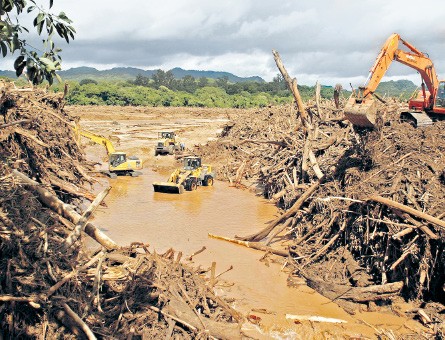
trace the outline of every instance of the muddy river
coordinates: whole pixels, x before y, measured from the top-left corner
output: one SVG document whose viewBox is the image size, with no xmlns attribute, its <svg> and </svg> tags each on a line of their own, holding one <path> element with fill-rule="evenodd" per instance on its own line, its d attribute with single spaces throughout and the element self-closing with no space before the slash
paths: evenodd
<svg viewBox="0 0 445 340">
<path fill-rule="evenodd" d="M 183 262 L 189 262 L 184 258 L 205 246 L 206 250 L 193 258 L 193 265 L 207 269 L 216 261 L 216 275 L 233 266 L 231 270 L 221 276 L 216 286 L 216 294 L 233 299 L 232 306 L 246 315 L 254 315 L 258 324 L 246 323 L 243 328 L 246 333 L 257 339 L 359 338 L 376 338 L 376 329 L 391 329 L 397 334 L 412 333 L 412 329 L 419 329 L 419 323 L 394 314 L 379 312 L 359 312 L 352 316 L 332 302 L 306 286 L 302 280 L 294 288 L 287 285 L 288 271 L 282 263 L 275 263 L 272 256 L 262 260 L 264 253 L 223 241 L 209 238 L 208 233 L 229 237 L 254 233 L 261 229 L 276 216 L 278 210 L 274 206 L 251 192 L 229 187 L 226 182 L 216 181 L 214 187 L 199 187 L 197 191 L 185 193 L 181 195 L 155 193 L 151 184 L 156 181 L 165 181 L 172 169 L 178 166 L 171 156 L 153 157 L 153 146 L 158 132 L 164 128 L 158 125 L 171 116 L 172 129 L 180 132 L 188 145 L 203 143 L 215 137 L 230 113 L 224 112 L 205 112 L 206 119 L 211 115 L 212 119 L 202 120 L 204 112 L 197 110 L 182 112 L 180 116 L 174 111 L 163 114 L 146 108 L 137 112 L 132 109 L 121 112 L 117 117 L 111 108 L 72 108 L 82 119 L 82 126 L 88 130 L 119 138 L 119 149 L 144 158 L 144 170 L 140 177 L 119 177 L 115 180 L 101 179 L 102 186 L 111 185 L 112 189 L 105 200 L 107 207 L 100 207 L 94 215 L 95 222 L 114 240 L 122 245 L 138 242 L 150 243 L 150 251 L 163 252 L 170 248 L 183 252 Z M 296 322 L 286 319 L 286 314 L 305 316 L 316 316 L 338 319 L 346 323 L 311 322 L 307 321 Z M 101 146 L 88 146 L 87 159 L 103 163 L 101 169 L 107 168 L 106 155 Z"/>
<path fill-rule="evenodd" d="M 204 246 L 208 249 L 193 258 L 193 265 L 209 268 L 212 262 L 216 262 L 216 275 L 233 266 L 233 270 L 222 275 L 219 283 L 216 287 L 218 294 L 235 299 L 233 306 L 247 315 L 253 315 L 260 318 L 260 326 L 245 324 L 246 331 L 265 338 L 298 338 L 320 332 L 340 335 L 373 334 L 371 329 L 354 318 L 330 301 L 303 284 L 293 287 L 287 287 L 288 272 L 282 270 L 282 265 L 274 263 L 269 260 L 259 262 L 264 253 L 230 243 L 209 238 L 208 233 L 231 237 L 256 232 L 275 216 L 276 208 L 263 199 L 254 195 L 250 192 L 228 187 L 227 183 L 216 181 L 214 187 L 199 187 L 197 191 L 189 192 L 179 195 L 173 194 L 155 193 L 152 188 L 152 182 L 163 180 L 169 174 L 161 174 L 145 168 L 140 178 L 119 177 L 115 180 L 108 180 L 112 188 L 106 200 L 107 208 L 101 207 L 95 214 L 95 222 L 114 240 L 124 246 L 136 241 L 150 244 L 150 250 L 161 253 L 172 247 L 188 256 Z M 342 327 L 332 324 L 296 324 L 286 318 L 286 314 L 292 314 L 342 319 L 347 322 Z M 380 318 L 378 314 L 367 313 L 360 316 L 370 321 Z M 394 317 L 392 326 L 402 327 L 403 319 Z M 390 316 L 385 316 L 385 324 L 391 323 Z"/>
</svg>

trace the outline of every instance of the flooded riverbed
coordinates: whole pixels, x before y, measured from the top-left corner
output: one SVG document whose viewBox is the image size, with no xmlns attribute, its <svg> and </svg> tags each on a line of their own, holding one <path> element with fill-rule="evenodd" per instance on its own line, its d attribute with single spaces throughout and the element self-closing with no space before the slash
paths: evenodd
<svg viewBox="0 0 445 340">
<path fill-rule="evenodd" d="M 303 281 L 295 287 L 287 287 L 288 271 L 281 263 L 273 263 L 274 257 L 269 257 L 264 261 L 260 261 L 264 253 L 223 241 L 208 238 L 208 233 L 229 237 L 251 234 L 263 228 L 278 213 L 274 206 L 250 192 L 228 187 L 228 183 L 216 181 L 214 187 L 199 187 L 197 191 L 178 195 L 154 193 L 152 186 L 153 181 L 165 181 L 172 170 L 178 165 L 171 156 L 154 157 L 155 130 L 160 130 L 158 115 L 149 113 L 139 114 L 136 121 L 135 113 L 115 115 L 112 110 L 105 115 L 119 120 L 111 125 L 111 120 L 92 121 L 85 125 L 87 129 L 108 136 L 119 136 L 119 149 L 141 157 L 146 165 L 141 177 L 119 177 L 115 180 L 103 179 L 103 186 L 110 184 L 113 188 L 105 200 L 107 207 L 100 207 L 95 214 L 95 222 L 114 240 L 123 246 L 135 242 L 150 243 L 149 250 L 161 253 L 170 248 L 183 252 L 183 262 L 187 263 L 186 257 L 205 246 L 207 250 L 194 257 L 192 265 L 208 269 L 216 261 L 216 275 L 233 265 L 234 269 L 222 275 L 216 287 L 216 293 L 233 299 L 232 306 L 246 315 L 253 315 L 259 319 L 259 327 L 247 324 L 243 327 L 252 329 L 248 334 L 255 338 L 302 339 L 366 337 L 375 339 L 376 329 L 392 329 L 396 334 L 407 333 L 419 328 L 419 324 L 412 320 L 387 313 L 375 312 L 360 312 L 352 317 L 334 303 L 320 295 L 305 285 Z M 179 118 L 175 116 L 176 128 L 185 137 L 187 147 L 213 139 L 226 117 L 225 112 L 203 122 L 201 115 L 188 114 L 187 127 L 181 125 Z M 295 323 L 286 319 L 286 314 L 342 319 L 348 323 L 337 324 L 303 321 Z M 103 163 L 101 169 L 107 168 L 107 158 L 103 146 L 88 146 L 87 159 Z M 101 117 L 96 114 L 88 114 L 88 118 Z M 127 129 L 133 131 L 125 138 Z M 137 131 L 131 129 L 137 125 Z"/>
<path fill-rule="evenodd" d="M 95 215 L 95 222 L 114 240 L 124 246 L 136 241 L 150 244 L 150 251 L 165 252 L 169 247 L 189 255 L 205 246 L 206 250 L 194 258 L 194 265 L 209 268 L 212 262 L 216 262 L 216 274 L 221 273 L 233 265 L 234 269 L 224 274 L 216 287 L 217 293 L 235 299 L 233 306 L 245 314 L 253 314 L 261 319 L 262 332 L 266 338 L 277 332 L 277 338 L 284 338 L 286 333 L 291 338 L 297 338 L 304 334 L 313 333 L 314 329 L 295 324 L 285 319 L 286 314 L 313 315 L 340 319 L 348 322 L 348 334 L 369 333 L 369 328 L 359 324 L 349 315 L 336 305 L 304 285 L 293 288 L 287 286 L 288 273 L 281 270 L 283 266 L 270 262 L 260 262 L 263 253 L 237 245 L 209 238 L 208 233 L 231 237 L 235 235 L 246 235 L 257 231 L 277 215 L 276 207 L 249 192 L 228 187 L 227 183 L 215 181 L 215 187 L 199 187 L 197 191 L 177 195 L 173 194 L 155 193 L 152 188 L 153 181 L 165 180 L 166 174 L 160 174 L 144 168 L 143 174 L 139 178 L 119 177 L 115 180 L 109 180 L 112 189 L 105 201 L 107 206 L 99 208 Z M 329 330 L 335 334 L 344 333 L 345 328 L 337 329 L 335 325 L 319 324 L 314 330 L 323 331 Z M 258 313 L 262 308 L 268 313 Z"/>
</svg>

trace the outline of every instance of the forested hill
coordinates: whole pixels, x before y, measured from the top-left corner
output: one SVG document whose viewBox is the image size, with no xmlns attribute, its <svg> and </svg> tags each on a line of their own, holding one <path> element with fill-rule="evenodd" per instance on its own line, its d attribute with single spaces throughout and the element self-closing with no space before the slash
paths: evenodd
<svg viewBox="0 0 445 340">
<path fill-rule="evenodd" d="M 396 97 L 403 96 L 403 98 L 409 98 L 414 91 L 416 91 L 417 87 L 412 81 L 408 80 L 400 80 L 396 81 L 381 82 L 378 87 L 376 92 L 382 96 L 391 97 Z"/>
<path fill-rule="evenodd" d="M 130 80 L 134 79 L 139 75 L 150 78 L 158 70 L 146 70 L 130 67 L 118 67 L 107 70 L 100 70 L 90 67 L 78 67 L 58 72 L 58 74 L 65 80 L 80 81 L 83 79 L 93 79 L 97 81 L 101 81 L 105 80 L 109 81 L 116 80 Z M 191 76 L 197 79 L 200 78 L 214 79 L 225 78 L 232 83 L 252 81 L 255 82 L 265 82 L 260 76 L 244 77 L 240 77 L 228 72 L 214 71 L 190 70 L 186 70 L 177 67 L 170 70 L 173 74 L 175 78 L 180 79 L 186 76 Z M 12 79 L 16 78 L 14 71 L 0 71 L 0 76 L 4 76 Z"/>
</svg>

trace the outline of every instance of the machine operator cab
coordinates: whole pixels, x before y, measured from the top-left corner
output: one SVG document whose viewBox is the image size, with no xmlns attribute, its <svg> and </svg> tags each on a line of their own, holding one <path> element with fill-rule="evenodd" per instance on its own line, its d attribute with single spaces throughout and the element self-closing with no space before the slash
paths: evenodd
<svg viewBox="0 0 445 340">
<path fill-rule="evenodd" d="M 439 84 L 435 101 L 435 106 L 438 107 L 444 108 L 445 106 L 445 81 L 441 81 Z"/>
<path fill-rule="evenodd" d="M 199 157 L 186 157 L 184 160 L 184 169 L 187 170 L 194 170 L 200 167 L 201 167 L 201 158 Z"/>
<path fill-rule="evenodd" d="M 159 132 L 158 135 L 159 138 L 166 139 L 174 139 L 175 137 L 175 133 L 173 132 Z"/>
<path fill-rule="evenodd" d="M 120 165 L 121 164 L 126 162 L 126 154 L 121 152 L 118 152 L 110 154 L 109 159 L 109 161 L 112 167 L 116 167 Z"/>
</svg>

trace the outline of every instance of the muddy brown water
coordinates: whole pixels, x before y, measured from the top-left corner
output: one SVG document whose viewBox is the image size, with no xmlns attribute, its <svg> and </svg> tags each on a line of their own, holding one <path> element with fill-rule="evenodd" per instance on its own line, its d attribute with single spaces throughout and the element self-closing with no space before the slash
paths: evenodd
<svg viewBox="0 0 445 340">
<path fill-rule="evenodd" d="M 100 207 L 95 214 L 94 220 L 112 239 L 122 245 L 127 245 L 136 241 L 150 244 L 150 250 L 161 253 L 172 247 L 188 256 L 206 245 L 207 250 L 193 258 L 193 265 L 209 268 L 212 262 L 216 261 L 216 274 L 221 273 L 233 265 L 234 269 L 224 274 L 216 288 L 218 294 L 234 299 L 233 307 L 248 315 L 252 314 L 260 318 L 260 327 L 247 324 L 243 327 L 260 338 L 298 338 L 315 335 L 322 331 L 331 334 L 373 334 L 367 326 L 359 323 L 335 304 L 303 284 L 293 287 L 288 287 L 287 282 L 288 273 L 282 270 L 282 266 L 271 262 L 259 262 L 264 253 L 233 244 L 209 238 L 208 233 L 231 237 L 235 235 L 246 235 L 257 231 L 277 215 L 277 210 L 273 205 L 249 192 L 229 187 L 227 183 L 216 181 L 214 187 L 199 187 L 197 191 L 180 194 L 154 193 L 152 186 L 153 181 L 164 181 L 168 175 L 145 169 L 140 177 L 119 177 L 114 180 L 106 180 L 113 187 L 105 201 L 107 207 Z M 309 324 L 296 324 L 286 319 L 286 314 L 291 314 L 337 318 L 349 322 L 341 327 L 333 324 L 318 324 L 315 328 Z M 392 322 L 400 328 L 403 321 L 394 318 Z M 369 314 L 365 317 L 378 319 L 382 316 Z M 265 309 L 269 313 L 260 313 L 254 309 Z"/>
<path fill-rule="evenodd" d="M 217 294 L 234 299 L 232 306 L 246 315 L 254 314 L 259 320 L 259 326 L 246 323 L 242 328 L 255 339 L 293 339 L 344 338 L 365 336 L 375 338 L 376 330 L 372 327 L 394 330 L 396 334 L 409 333 L 413 329 L 419 329 L 419 324 L 412 320 L 387 313 L 374 312 L 358 313 L 352 317 L 335 304 L 306 286 L 302 280 L 296 287 L 287 287 L 288 272 L 270 259 L 260 262 L 264 253 L 226 242 L 208 238 L 208 233 L 231 237 L 257 232 L 276 216 L 277 210 L 273 205 L 249 192 L 228 187 L 227 183 L 216 181 L 214 187 L 200 187 L 196 192 L 186 192 L 181 195 L 154 193 L 152 186 L 153 181 L 165 181 L 169 173 L 152 172 L 152 168 L 173 170 L 177 165 L 170 156 L 153 158 L 152 146 L 160 129 L 157 115 L 144 117 L 140 122 L 132 116 L 116 122 L 110 120 L 81 122 L 88 130 L 107 135 L 111 134 L 119 140 L 118 148 L 142 157 L 146 165 L 140 178 L 119 177 L 115 180 L 102 179 L 102 186 L 111 185 L 112 189 L 105 200 L 107 207 L 100 207 L 95 214 L 95 223 L 119 244 L 126 245 L 136 241 L 150 244 L 150 251 L 165 252 L 169 247 L 189 255 L 206 245 L 207 250 L 193 258 L 192 265 L 208 268 L 216 261 L 216 275 L 233 265 L 234 269 L 224 274 L 216 286 Z M 182 129 L 184 124 L 196 126 L 182 131 L 181 135 L 191 145 L 212 139 L 225 119 L 218 116 L 219 121 L 190 117 L 184 123 L 176 116 L 174 122 Z M 286 314 L 342 319 L 348 323 L 337 324 L 302 321 L 295 323 L 286 319 Z M 88 146 L 86 150 L 88 160 L 102 163 L 101 169 L 106 169 L 106 154 L 101 146 Z M 268 313 L 261 313 L 258 309 L 264 309 Z"/>
</svg>

